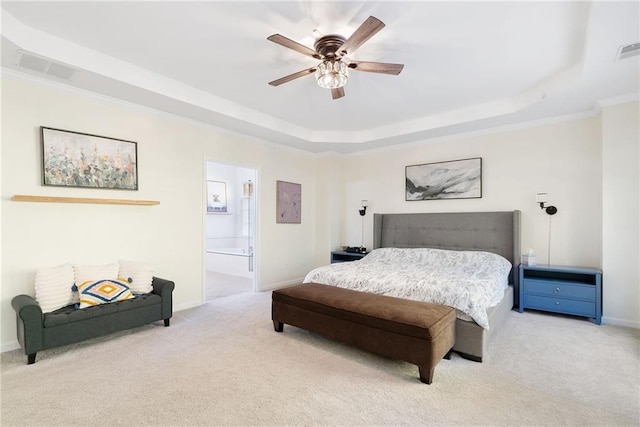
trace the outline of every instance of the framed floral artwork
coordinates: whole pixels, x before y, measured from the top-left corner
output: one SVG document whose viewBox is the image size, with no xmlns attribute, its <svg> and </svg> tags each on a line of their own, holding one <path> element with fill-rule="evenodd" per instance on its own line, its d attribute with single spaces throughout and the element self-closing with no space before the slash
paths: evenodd
<svg viewBox="0 0 640 427">
<path fill-rule="evenodd" d="M 43 185 L 50 186 L 99 188 L 101 189 L 138 190 L 137 151 L 137 143 L 114 138 L 45 127 L 41 127 L 42 151 L 42 169 Z"/>
</svg>

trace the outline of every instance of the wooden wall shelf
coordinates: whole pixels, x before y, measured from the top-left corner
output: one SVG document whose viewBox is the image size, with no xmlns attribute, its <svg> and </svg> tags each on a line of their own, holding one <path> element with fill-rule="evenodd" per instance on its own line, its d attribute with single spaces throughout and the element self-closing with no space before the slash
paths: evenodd
<svg viewBox="0 0 640 427">
<path fill-rule="evenodd" d="M 40 202 L 63 203 L 103 204 L 128 205 L 148 206 L 161 204 L 159 201 L 147 200 L 112 199 L 98 198 L 86 198 L 64 197 L 43 196 L 23 195 L 15 195 L 10 199 L 14 201 L 31 202 Z"/>
</svg>

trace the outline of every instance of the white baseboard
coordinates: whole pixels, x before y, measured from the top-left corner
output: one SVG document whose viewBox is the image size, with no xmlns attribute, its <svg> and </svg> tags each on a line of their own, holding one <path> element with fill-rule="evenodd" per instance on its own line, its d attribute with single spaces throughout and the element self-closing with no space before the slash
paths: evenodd
<svg viewBox="0 0 640 427">
<path fill-rule="evenodd" d="M 16 340 L 8 343 L 4 343 L 0 345 L 0 352 L 4 353 L 5 352 L 12 351 L 20 348 L 20 343 Z"/>
<path fill-rule="evenodd" d="M 185 303 L 173 306 L 173 311 L 174 313 L 192 308 L 198 307 L 204 304 L 203 302 L 199 301 L 195 302 L 193 302 Z"/>
<path fill-rule="evenodd" d="M 632 321 L 628 320 L 615 318 L 606 316 L 602 316 L 601 320 L 603 324 L 618 326 L 628 327 L 638 329 L 640 329 L 640 322 L 636 321 Z"/>
<path fill-rule="evenodd" d="M 270 284 L 263 288 L 259 290 L 259 292 L 263 292 L 270 291 L 281 288 L 298 284 L 302 283 L 304 278 L 297 278 L 295 279 L 289 280 L 287 281 Z"/>
</svg>

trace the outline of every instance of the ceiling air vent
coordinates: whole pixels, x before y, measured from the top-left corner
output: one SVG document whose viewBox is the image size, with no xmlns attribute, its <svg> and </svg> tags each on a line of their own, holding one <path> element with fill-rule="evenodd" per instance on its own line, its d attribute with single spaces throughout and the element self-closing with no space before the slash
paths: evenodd
<svg viewBox="0 0 640 427">
<path fill-rule="evenodd" d="M 618 60 L 625 59 L 633 56 L 640 55 L 640 42 L 622 46 L 618 49 L 618 54 L 616 58 Z"/>
<path fill-rule="evenodd" d="M 64 80 L 71 80 L 76 71 L 77 70 L 61 63 L 52 61 L 44 57 L 23 51 L 18 51 L 18 55 L 16 63 L 17 66 L 23 68 L 45 75 Z"/>
</svg>

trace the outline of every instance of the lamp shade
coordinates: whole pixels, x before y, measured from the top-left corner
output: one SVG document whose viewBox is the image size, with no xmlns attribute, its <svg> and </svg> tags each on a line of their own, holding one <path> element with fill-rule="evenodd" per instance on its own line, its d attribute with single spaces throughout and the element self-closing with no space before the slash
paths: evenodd
<svg viewBox="0 0 640 427">
<path fill-rule="evenodd" d="M 348 66 L 343 60 L 326 60 L 319 64 L 316 70 L 315 76 L 320 87 L 331 89 L 339 88 L 345 85 L 348 80 Z"/>
</svg>

